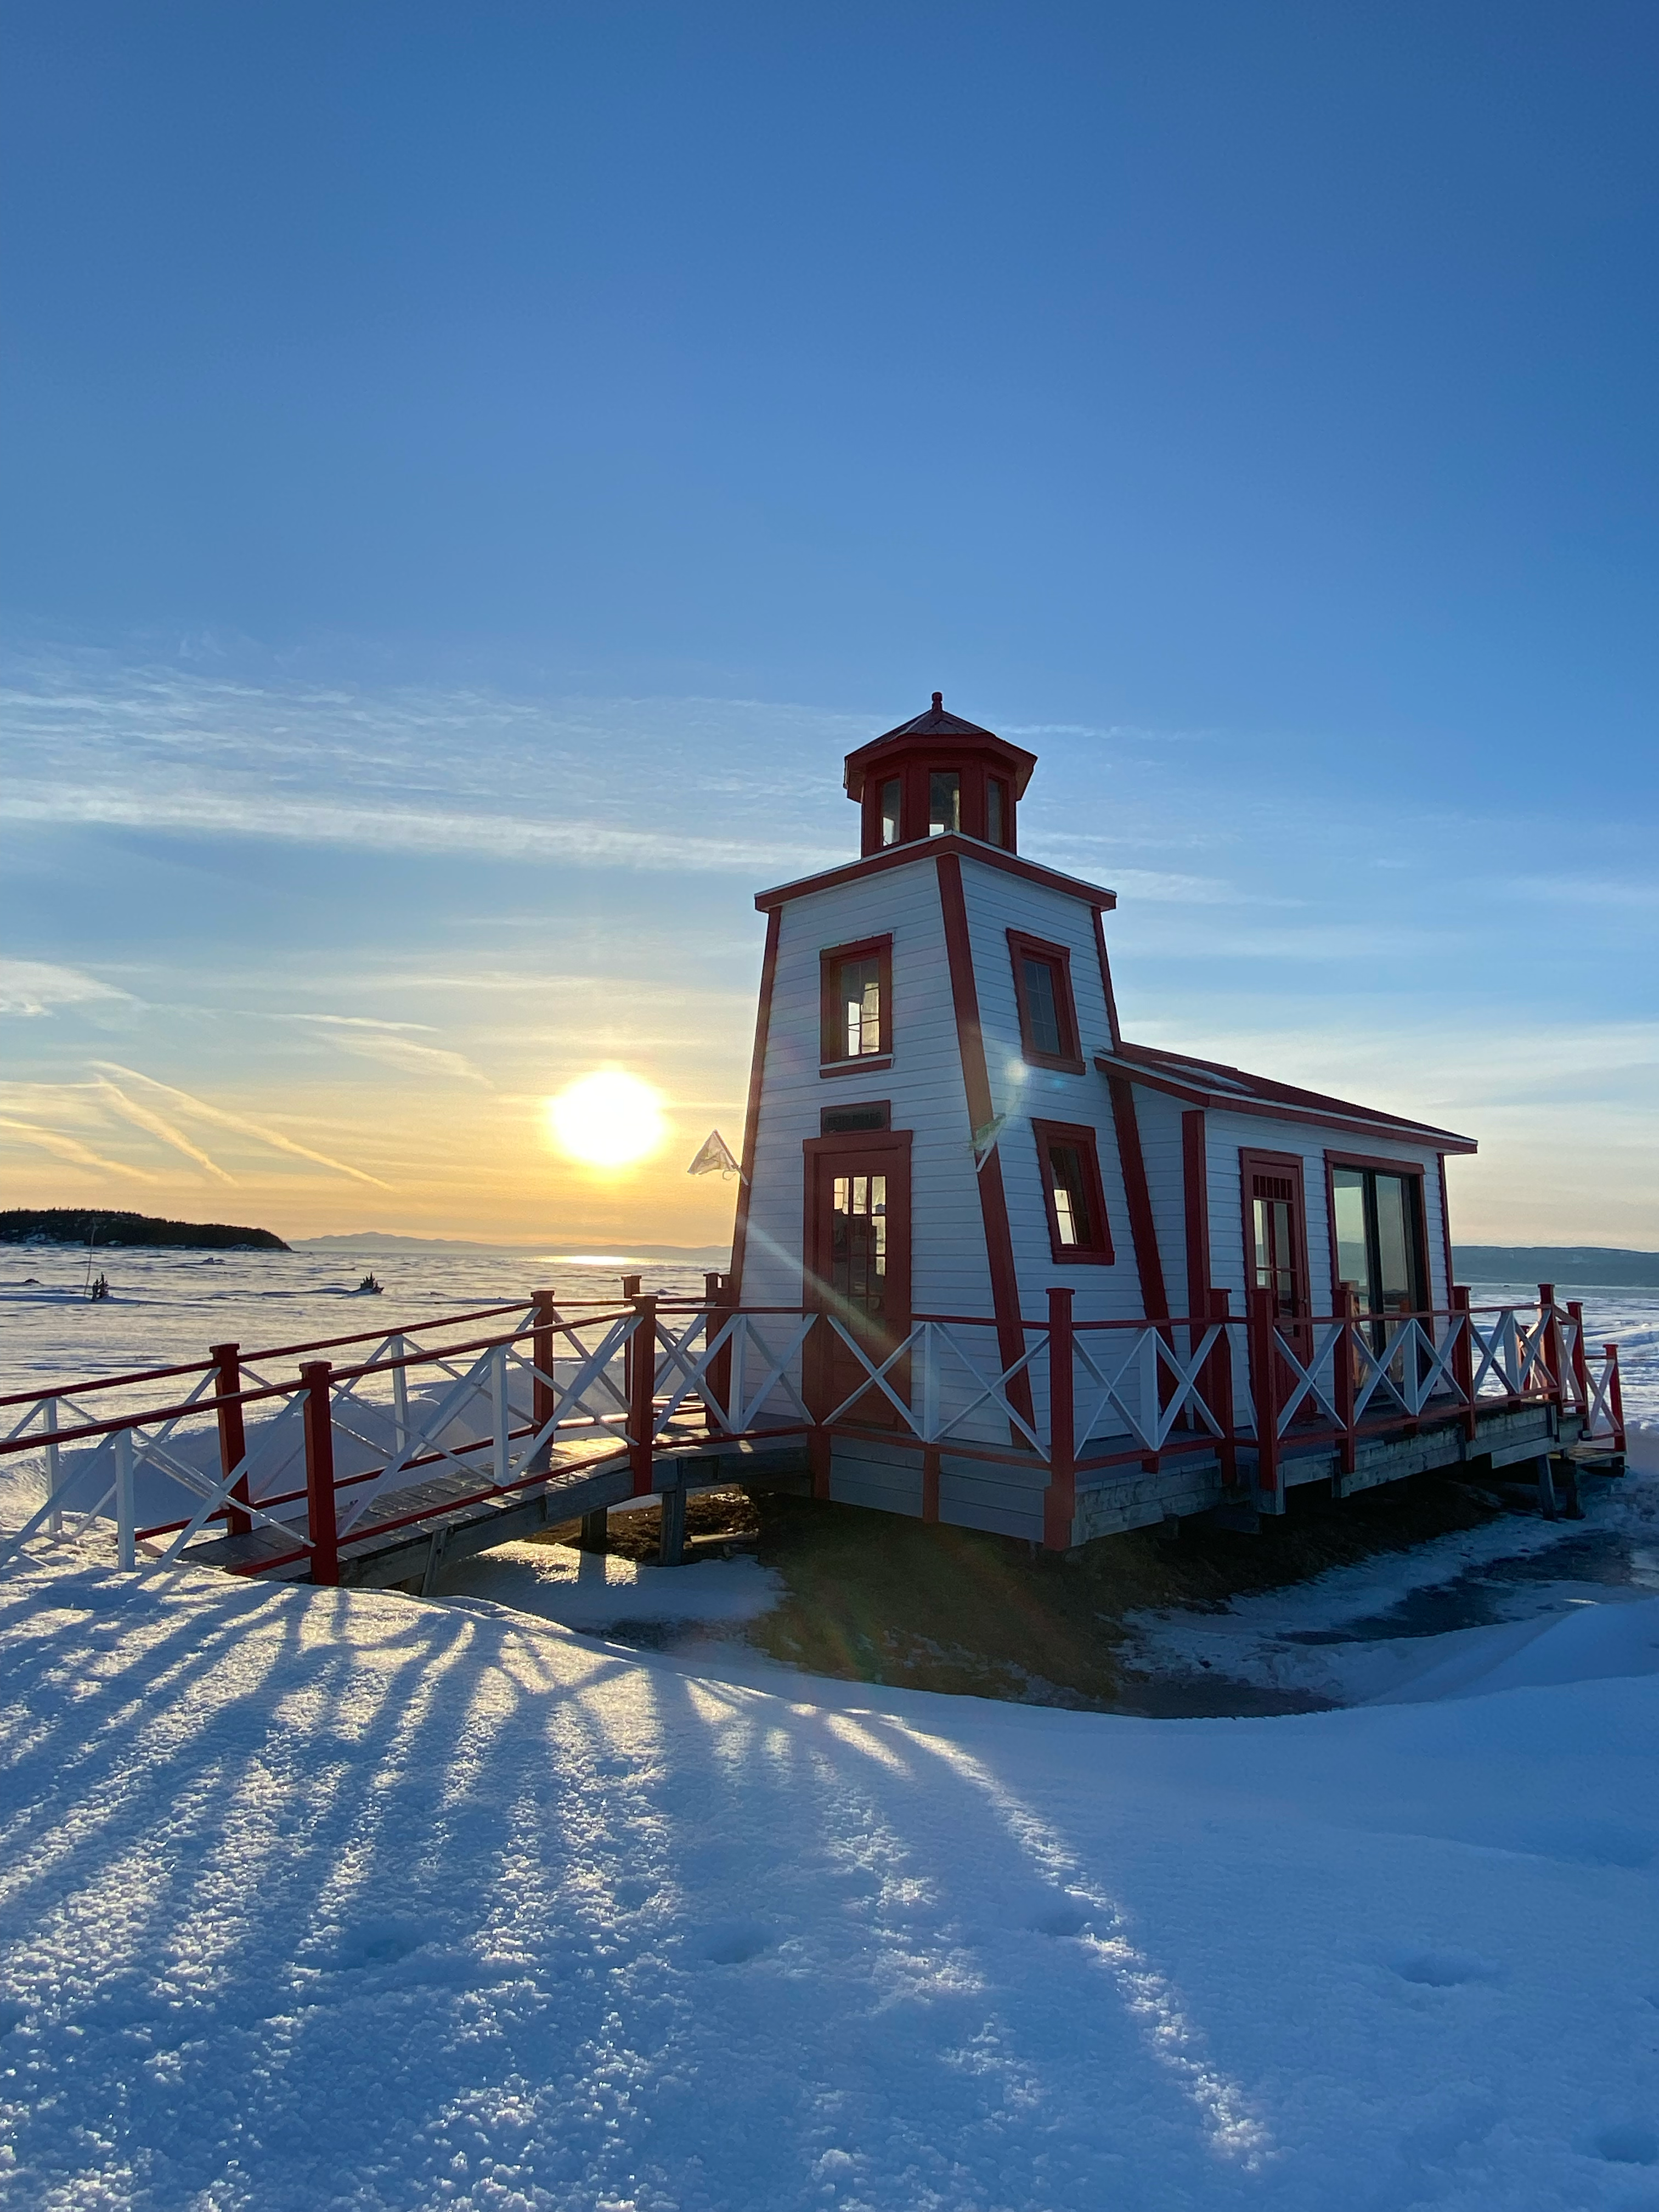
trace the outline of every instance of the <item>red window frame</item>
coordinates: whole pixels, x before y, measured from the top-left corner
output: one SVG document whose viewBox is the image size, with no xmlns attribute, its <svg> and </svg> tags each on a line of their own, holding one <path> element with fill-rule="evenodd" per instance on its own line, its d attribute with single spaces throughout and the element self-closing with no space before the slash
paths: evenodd
<svg viewBox="0 0 1659 2212">
<path fill-rule="evenodd" d="M 1115 1265 L 1115 1257 L 1099 1164 L 1097 1133 L 1092 1127 L 1034 1119 L 1032 1124 L 1048 1226 L 1052 1259 L 1060 1264 Z M 1091 1211 L 1092 1241 L 1087 1245 L 1065 1243 L 1061 1241 L 1051 1147 L 1060 1142 L 1077 1150 L 1085 1181 L 1084 1200 Z"/>
<path fill-rule="evenodd" d="M 872 1073 L 890 1066 L 892 1046 L 892 936 L 885 934 L 820 950 L 820 1047 L 821 1073 L 827 1075 L 854 1072 Z M 877 1051 L 850 1056 L 845 1052 L 839 981 L 839 967 L 848 960 L 872 957 L 878 959 L 879 1006 L 878 1043 Z"/>
<path fill-rule="evenodd" d="M 1007 933 L 1018 1013 L 1023 1056 L 1028 1064 L 1055 1071 L 1079 1073 L 1085 1072 L 1070 973 L 1070 949 L 1010 927 Z M 1024 970 L 1026 959 L 1036 959 L 1054 969 L 1055 978 L 1055 1001 L 1062 1050 L 1057 1054 L 1046 1052 L 1035 1046 Z"/>
</svg>

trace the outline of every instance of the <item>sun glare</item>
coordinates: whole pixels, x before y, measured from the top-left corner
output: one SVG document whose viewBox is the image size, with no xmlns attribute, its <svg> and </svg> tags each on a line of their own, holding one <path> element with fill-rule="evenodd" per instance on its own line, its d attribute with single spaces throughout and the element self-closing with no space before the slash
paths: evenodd
<svg viewBox="0 0 1659 2212">
<path fill-rule="evenodd" d="M 668 1133 L 659 1093 L 644 1081 L 619 1070 L 602 1070 L 576 1080 L 548 1103 L 548 1120 L 556 1141 L 567 1156 L 587 1165 L 605 1168 L 623 1167 L 644 1159 L 659 1149 Z"/>
</svg>

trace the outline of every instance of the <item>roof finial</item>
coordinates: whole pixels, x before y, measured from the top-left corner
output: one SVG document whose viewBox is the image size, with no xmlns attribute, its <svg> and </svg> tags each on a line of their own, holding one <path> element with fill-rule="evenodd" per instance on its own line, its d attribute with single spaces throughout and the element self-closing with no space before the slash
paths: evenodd
<svg viewBox="0 0 1659 2212">
<path fill-rule="evenodd" d="M 935 690 L 932 695 L 933 710 L 937 713 L 942 709 L 942 692 Z"/>
</svg>

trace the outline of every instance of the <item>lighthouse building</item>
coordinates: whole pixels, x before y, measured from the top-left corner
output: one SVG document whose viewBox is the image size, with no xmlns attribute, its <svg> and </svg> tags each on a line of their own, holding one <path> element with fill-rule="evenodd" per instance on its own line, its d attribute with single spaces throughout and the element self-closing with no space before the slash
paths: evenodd
<svg viewBox="0 0 1659 2212">
<path fill-rule="evenodd" d="M 856 860 L 758 895 L 767 933 L 734 1245 L 732 1294 L 744 1309 L 818 1307 L 878 1360 L 924 1316 L 958 1317 L 963 1357 L 929 1366 L 930 1387 L 955 1396 L 963 1412 L 953 1440 L 1010 1441 L 1009 1409 L 1045 1389 L 1039 1362 L 995 1395 L 985 1378 L 1017 1368 L 1054 1291 L 1067 1291 L 1076 1321 L 1170 1321 L 1175 1333 L 1267 1290 L 1287 1345 L 1341 1305 L 1379 1316 L 1446 1308 L 1451 1285 L 1443 1160 L 1475 1146 L 1450 1132 L 1123 1038 L 1115 1002 L 1106 925 L 1115 896 L 1021 854 L 1018 811 L 1036 763 L 1033 754 L 945 709 L 937 692 L 928 710 L 847 756 L 845 784 L 861 824 Z M 1042 1470 L 943 1452 L 932 1465 L 873 1389 L 860 1404 L 862 1434 L 838 1433 L 820 1487 L 847 1501 L 1026 1535 L 1042 1534 Z M 814 1388 L 820 1405 L 841 1402 L 868 1374 L 841 1338 L 823 1330 Z M 1164 1483 L 1117 1504 L 1119 1527 L 1191 1506 Z M 912 1381 L 900 1365 L 886 1379 L 902 1395 Z"/>
</svg>

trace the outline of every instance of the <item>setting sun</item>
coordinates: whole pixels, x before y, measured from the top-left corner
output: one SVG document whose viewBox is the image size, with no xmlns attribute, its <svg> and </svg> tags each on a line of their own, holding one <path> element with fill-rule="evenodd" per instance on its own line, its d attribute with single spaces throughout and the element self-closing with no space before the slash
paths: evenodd
<svg viewBox="0 0 1659 2212">
<path fill-rule="evenodd" d="M 659 1149 L 668 1133 L 659 1092 L 642 1080 L 619 1070 L 603 1070 L 580 1079 L 548 1103 L 548 1121 L 556 1143 L 568 1156 L 592 1167 L 623 1167 L 643 1159 Z"/>
</svg>

